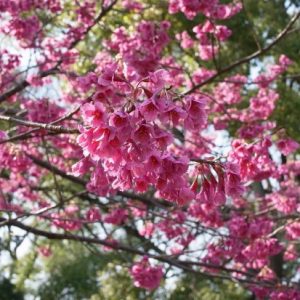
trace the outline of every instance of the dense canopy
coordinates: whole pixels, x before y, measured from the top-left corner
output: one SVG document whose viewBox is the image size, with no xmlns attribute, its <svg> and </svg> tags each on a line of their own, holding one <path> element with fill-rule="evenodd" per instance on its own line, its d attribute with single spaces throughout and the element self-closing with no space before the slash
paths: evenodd
<svg viewBox="0 0 300 300">
<path fill-rule="evenodd" d="M 131 299 L 264 299 L 281 300 L 300 299 L 299 251 L 300 231 L 300 164 L 299 157 L 300 127 L 299 123 L 300 109 L 300 23 L 299 0 L 253 1 L 248 0 L 0 0 L 0 256 L 0 298 L 7 299 Z"/>
</svg>

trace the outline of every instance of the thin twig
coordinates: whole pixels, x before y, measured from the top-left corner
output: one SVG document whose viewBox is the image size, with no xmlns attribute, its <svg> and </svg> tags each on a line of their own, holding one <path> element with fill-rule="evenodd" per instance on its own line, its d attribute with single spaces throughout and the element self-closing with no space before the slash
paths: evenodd
<svg viewBox="0 0 300 300">
<path fill-rule="evenodd" d="M 274 47 L 277 44 L 283 39 L 292 27 L 300 16 L 300 13 L 297 13 L 294 17 L 293 16 L 287 25 L 277 36 L 270 44 L 263 48 L 255 52 L 250 55 L 240 59 L 226 67 L 218 71 L 217 73 L 206 80 L 195 86 L 190 89 L 182 94 L 181 97 L 183 97 L 190 94 L 194 92 L 201 87 L 213 81 L 218 77 L 245 63 L 247 63 L 256 58 L 264 54 Z"/>
</svg>

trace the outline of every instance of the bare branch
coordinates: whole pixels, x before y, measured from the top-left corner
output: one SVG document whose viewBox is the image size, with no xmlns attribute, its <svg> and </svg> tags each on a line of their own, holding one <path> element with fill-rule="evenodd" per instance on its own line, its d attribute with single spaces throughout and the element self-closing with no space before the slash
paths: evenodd
<svg viewBox="0 0 300 300">
<path fill-rule="evenodd" d="M 79 130 L 70 128 L 67 128 L 63 126 L 60 126 L 43 123 L 28 121 L 20 119 L 13 117 L 10 116 L 0 115 L 0 120 L 17 123 L 17 124 L 29 127 L 40 128 L 38 129 L 43 129 L 60 133 L 68 133 L 70 134 L 79 133 Z"/>
<path fill-rule="evenodd" d="M 245 273 L 235 269 L 228 269 L 222 266 L 197 262 L 189 261 L 185 261 L 177 259 L 169 255 L 157 255 L 149 253 L 145 253 L 144 251 L 130 247 L 120 243 L 115 243 L 105 240 L 97 238 L 93 238 L 82 236 L 75 235 L 68 233 L 55 233 L 46 231 L 26 225 L 23 223 L 16 220 L 10 220 L 0 217 L 0 222 L 2 222 L 8 226 L 13 226 L 21 229 L 32 234 L 54 240 L 70 240 L 89 243 L 90 244 L 96 244 L 112 248 L 112 249 L 124 251 L 133 254 L 142 256 L 146 255 L 149 257 L 168 264 L 186 271 L 201 275 L 210 278 L 219 278 L 232 281 L 235 280 L 232 277 L 220 274 L 212 274 L 200 271 L 193 268 L 193 265 L 201 266 L 202 267 L 219 269 L 230 273 L 232 272 L 241 273 L 250 276 L 254 274 Z M 260 282 L 249 279 L 237 278 L 236 281 L 243 283 L 249 283 L 256 284 L 262 286 L 267 286 L 272 287 L 274 283 L 270 282 L 261 280 Z"/>
</svg>

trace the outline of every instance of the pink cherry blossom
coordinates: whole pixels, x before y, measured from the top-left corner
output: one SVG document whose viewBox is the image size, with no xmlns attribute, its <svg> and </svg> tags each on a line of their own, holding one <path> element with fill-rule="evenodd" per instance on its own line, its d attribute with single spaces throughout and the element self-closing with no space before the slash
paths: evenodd
<svg viewBox="0 0 300 300">
<path fill-rule="evenodd" d="M 131 269 L 130 271 L 132 278 L 133 276 L 134 284 L 135 286 L 143 288 L 150 290 L 152 290 L 158 287 L 163 276 L 162 266 L 155 266 L 155 267 L 150 264 L 147 257 L 144 257 L 141 261 L 137 262 Z"/>
</svg>

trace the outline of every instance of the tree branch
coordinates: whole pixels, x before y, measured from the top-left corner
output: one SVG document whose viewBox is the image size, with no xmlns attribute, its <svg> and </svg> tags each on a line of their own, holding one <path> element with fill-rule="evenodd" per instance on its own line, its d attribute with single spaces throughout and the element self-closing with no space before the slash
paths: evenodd
<svg viewBox="0 0 300 300">
<path fill-rule="evenodd" d="M 263 286 L 268 286 L 272 287 L 274 285 L 270 282 L 264 281 L 257 282 L 250 279 L 245 279 L 239 278 L 235 279 L 225 275 L 217 274 L 211 274 L 199 271 L 194 269 L 191 265 L 196 265 L 208 268 L 213 268 L 218 269 L 229 272 L 233 272 L 242 273 L 235 269 L 228 269 L 224 267 L 216 265 L 189 261 L 183 261 L 172 257 L 168 255 L 157 255 L 149 253 L 145 253 L 144 251 L 130 247 L 120 243 L 114 243 L 106 240 L 75 235 L 68 233 L 55 233 L 46 231 L 26 225 L 23 223 L 16 220 L 11 220 L 0 217 L 0 222 L 4 222 L 8 226 L 13 226 L 21 229 L 25 231 L 33 234 L 37 236 L 41 236 L 47 238 L 51 240 L 69 240 L 88 243 L 91 244 L 96 244 L 104 246 L 109 247 L 115 250 L 120 250 L 129 253 L 142 256 L 146 255 L 149 257 L 168 264 L 176 267 L 183 270 L 194 273 L 199 274 L 208 278 L 219 278 L 232 281 L 236 280 L 237 281 L 243 283 L 250 283 Z"/>
<path fill-rule="evenodd" d="M 107 7 L 102 9 L 98 16 L 97 16 L 92 24 L 88 27 L 80 38 L 73 41 L 68 48 L 68 50 L 70 50 L 77 46 L 78 43 L 82 40 L 83 36 L 86 36 L 92 29 L 113 7 L 116 4 L 117 0 L 115 0 Z M 0 103 L 5 101 L 10 97 L 23 90 L 30 85 L 29 81 L 23 80 L 18 84 L 14 87 L 8 91 L 0 95 Z M 42 78 L 59 73 L 59 66 L 63 63 L 63 59 L 61 58 L 60 58 L 54 67 L 48 70 L 44 71 L 42 71 L 39 75 L 40 78 Z"/>
<path fill-rule="evenodd" d="M 2 115 L 0 115 L 0 120 L 17 123 L 17 124 L 29 127 L 32 127 L 36 128 L 43 129 L 60 133 L 65 133 L 72 134 L 79 133 L 79 129 L 67 128 L 63 126 L 53 125 L 44 123 L 36 122 L 29 121 L 20 119 L 14 117 Z"/>
<path fill-rule="evenodd" d="M 292 27 L 300 16 L 300 13 L 297 13 L 294 17 L 293 16 L 287 25 L 277 36 L 270 44 L 263 48 L 257 51 L 250 55 L 240 59 L 226 67 L 220 70 L 214 75 L 199 84 L 196 85 L 189 90 L 183 93 L 180 97 L 183 97 L 190 94 L 194 92 L 201 87 L 209 83 L 210 83 L 220 76 L 245 63 L 247 63 L 256 58 L 264 54 L 274 47 L 277 44 L 283 39 Z"/>
</svg>

